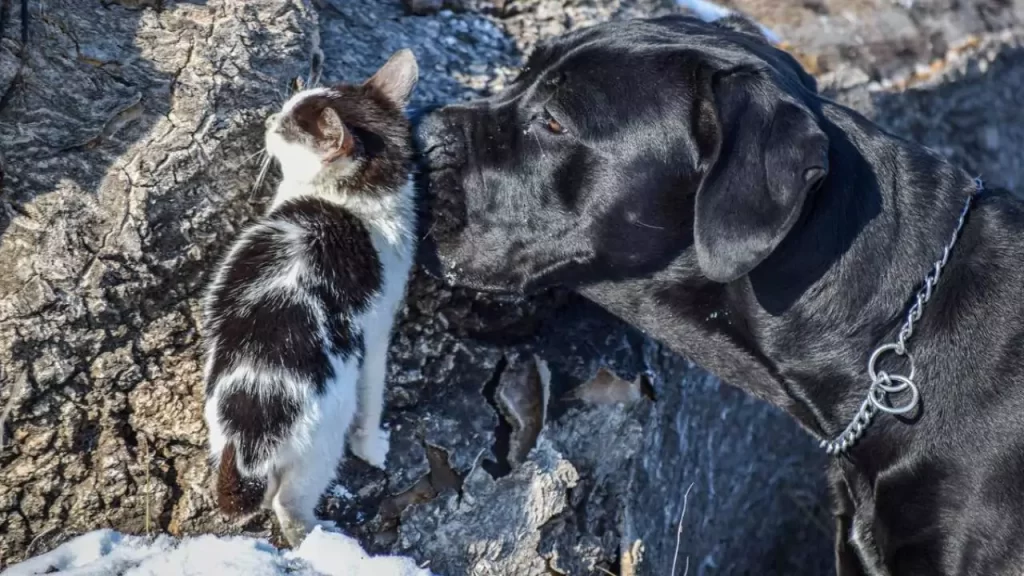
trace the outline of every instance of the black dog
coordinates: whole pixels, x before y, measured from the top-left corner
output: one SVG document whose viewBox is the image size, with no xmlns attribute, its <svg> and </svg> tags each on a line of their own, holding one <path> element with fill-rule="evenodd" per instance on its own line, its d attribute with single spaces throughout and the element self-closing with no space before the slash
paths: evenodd
<svg viewBox="0 0 1024 576">
<path fill-rule="evenodd" d="M 533 54 L 520 78 L 501 95 L 429 114 L 420 127 L 435 221 L 429 236 L 436 244 L 440 272 L 451 282 L 488 291 L 523 293 L 555 284 L 568 285 L 736 385 L 788 411 L 819 440 L 834 440 L 853 422 L 872 388 L 881 407 L 897 408 L 915 400 L 901 375 L 915 382 L 920 401 L 905 417 L 878 413 L 856 443 L 839 451 L 829 469 L 835 508 L 840 575 L 1024 574 L 1024 215 L 1021 204 L 1007 192 L 989 191 L 976 195 L 958 239 L 906 342 L 917 371 L 889 347 L 875 366 L 878 388 L 867 374 L 868 357 L 882 344 L 896 341 L 918 288 L 946 247 L 977 184 L 970 176 L 924 148 L 889 135 L 856 113 L 818 96 L 815 83 L 789 55 L 769 45 L 752 24 L 736 17 L 712 24 L 674 17 L 601 25 L 564 36 Z"/>
</svg>

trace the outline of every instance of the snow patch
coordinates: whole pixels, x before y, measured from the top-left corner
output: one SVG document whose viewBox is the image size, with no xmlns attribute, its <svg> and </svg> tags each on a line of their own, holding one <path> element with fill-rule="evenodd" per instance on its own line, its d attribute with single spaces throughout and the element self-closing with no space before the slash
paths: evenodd
<svg viewBox="0 0 1024 576">
<path fill-rule="evenodd" d="M 329 491 L 334 498 L 350 500 L 355 496 L 349 491 L 341 484 L 335 484 Z"/>
<path fill-rule="evenodd" d="M 677 4 L 689 10 L 698 18 L 706 22 L 712 22 L 730 15 L 734 13 L 732 10 L 708 0 L 677 0 Z M 764 35 L 770 43 L 776 44 L 780 43 L 780 37 L 771 30 L 765 26 L 755 22 L 759 27 Z"/>
<path fill-rule="evenodd" d="M 317 526 L 297 550 L 281 552 L 264 540 L 238 536 L 221 537 L 206 535 L 178 540 L 169 536 L 148 537 L 124 535 L 109 529 L 99 530 L 82 535 L 49 552 L 10 567 L 1 576 L 32 576 L 46 574 L 66 576 L 108 576 L 116 573 L 131 576 L 437 576 L 419 567 L 409 558 L 386 556 L 370 557 L 360 546 L 357 541 L 340 533 L 324 531 Z"/>
</svg>

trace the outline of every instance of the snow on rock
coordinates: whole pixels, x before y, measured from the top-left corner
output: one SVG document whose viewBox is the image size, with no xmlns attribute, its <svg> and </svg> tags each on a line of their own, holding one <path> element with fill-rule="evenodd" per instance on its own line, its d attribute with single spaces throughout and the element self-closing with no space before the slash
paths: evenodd
<svg viewBox="0 0 1024 576">
<path fill-rule="evenodd" d="M 339 533 L 325 531 L 318 527 L 311 533 L 297 550 L 281 552 L 264 540 L 244 537 L 220 537 L 208 535 L 178 540 L 169 536 L 148 537 L 124 535 L 109 529 L 99 530 L 82 535 L 49 552 L 10 567 L 1 576 L 32 576 L 46 574 L 69 576 L 108 576 L 115 573 L 130 576 L 204 576 L 432 576 L 429 571 L 420 568 L 409 558 L 384 556 L 370 557 L 355 540 Z"/>
<path fill-rule="evenodd" d="M 677 0 L 678 4 L 692 12 L 695 17 L 707 22 L 711 22 L 728 16 L 734 14 L 733 10 L 708 0 Z M 765 25 L 755 22 L 769 42 L 778 43 L 781 41 L 780 37 Z"/>
</svg>

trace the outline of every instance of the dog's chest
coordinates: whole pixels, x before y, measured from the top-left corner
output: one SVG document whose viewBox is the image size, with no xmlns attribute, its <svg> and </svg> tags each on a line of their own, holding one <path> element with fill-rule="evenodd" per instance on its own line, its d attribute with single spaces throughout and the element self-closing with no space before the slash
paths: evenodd
<svg viewBox="0 0 1024 576">
<path fill-rule="evenodd" d="M 874 515 L 873 506 L 859 506 L 855 512 L 851 522 L 849 542 L 856 551 L 859 557 L 866 576 L 890 576 L 890 572 L 884 565 L 876 544 L 872 530 L 874 523 Z"/>
</svg>

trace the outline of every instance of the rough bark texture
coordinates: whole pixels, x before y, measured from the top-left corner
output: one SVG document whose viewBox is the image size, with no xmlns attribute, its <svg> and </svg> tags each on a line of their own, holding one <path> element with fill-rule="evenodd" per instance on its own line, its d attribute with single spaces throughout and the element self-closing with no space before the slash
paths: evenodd
<svg viewBox="0 0 1024 576">
<path fill-rule="evenodd" d="M 601 20 L 676 11 L 672 1 L 540 0 L 413 2 L 369 0 L 213 0 L 198 2 L 53 0 L 30 4 L 29 44 L 22 46 L 19 3 L 0 0 L 0 333 L 0 417 L 11 407 L 0 434 L 0 567 L 85 530 L 107 526 L 127 531 L 270 533 L 267 517 L 241 527 L 225 524 L 212 509 L 204 447 L 196 304 L 212 264 L 236 232 L 262 208 L 271 187 L 252 193 L 264 116 L 285 98 L 291 78 L 305 76 L 315 45 L 325 52 L 324 82 L 363 79 L 397 48 L 414 47 L 423 73 L 415 101 L 448 101 L 501 88 L 536 40 Z M 787 417 L 725 385 L 572 294 L 554 293 L 525 302 L 506 303 L 443 287 L 417 274 L 393 345 L 387 418 L 393 441 L 386 474 L 349 459 L 343 465 L 341 485 L 324 500 L 324 512 L 373 548 L 410 554 L 443 574 L 668 574 L 674 562 L 692 574 L 822 574 L 831 572 L 831 535 L 822 475 L 825 459 Z M 1024 12 L 1021 2 L 923 1 L 902 5 L 885 2 L 735 2 L 786 38 L 831 93 L 897 132 L 937 149 L 992 181 L 1024 191 L 1024 49 L 1019 48 Z"/>
</svg>

